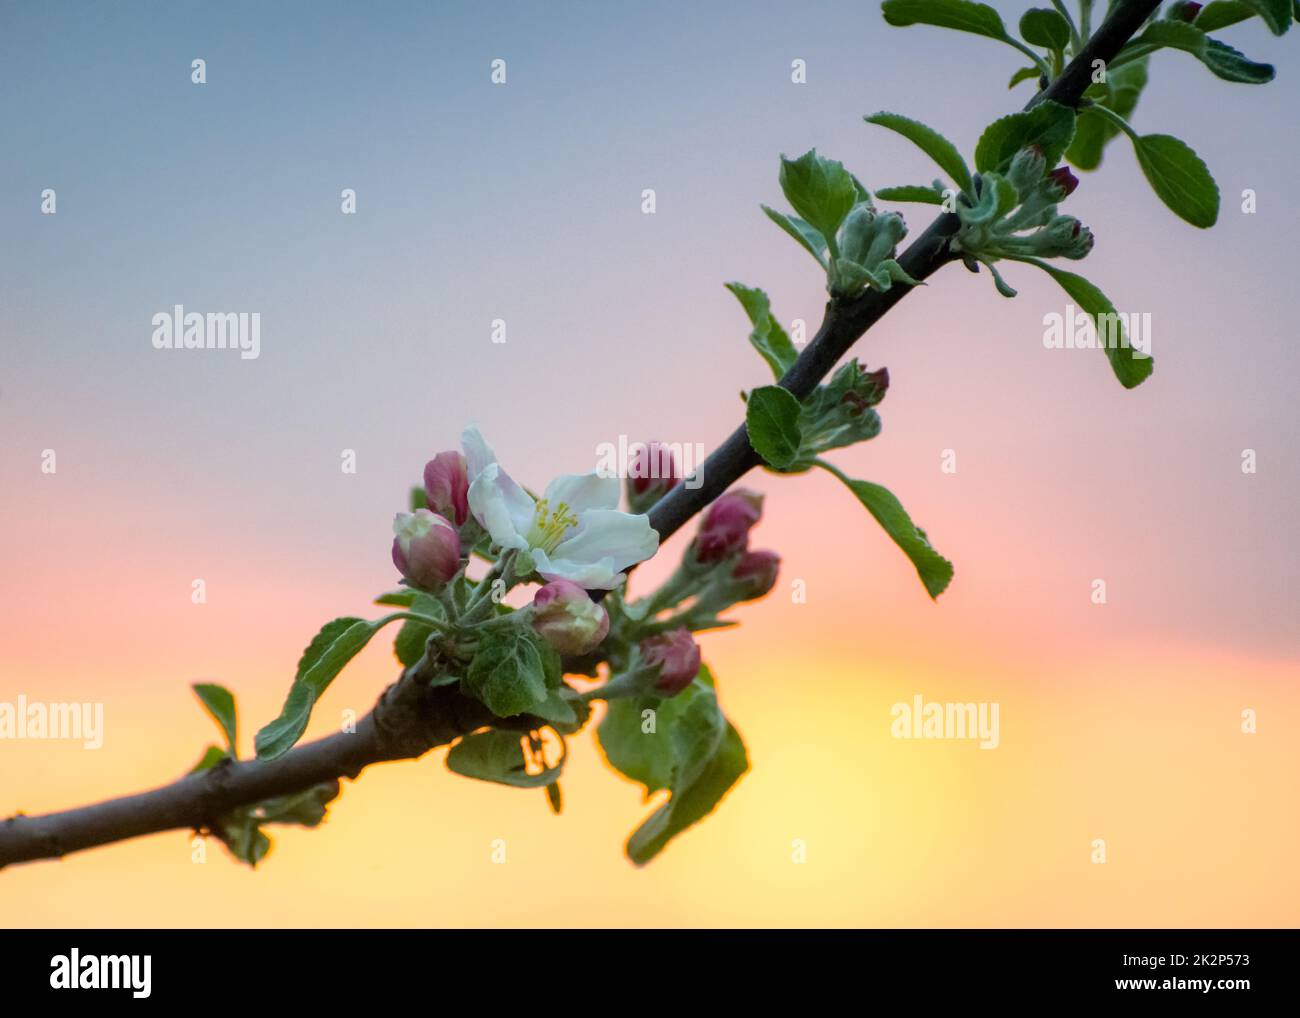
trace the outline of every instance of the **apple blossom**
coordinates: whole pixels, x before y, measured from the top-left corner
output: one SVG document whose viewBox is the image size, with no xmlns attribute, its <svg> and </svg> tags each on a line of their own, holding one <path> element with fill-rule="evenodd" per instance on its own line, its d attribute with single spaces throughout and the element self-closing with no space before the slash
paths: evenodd
<svg viewBox="0 0 1300 1018">
<path fill-rule="evenodd" d="M 617 510 L 620 483 L 616 477 L 603 477 L 595 472 L 584 475 L 563 475 L 553 480 L 539 500 L 519 486 L 502 468 L 476 427 L 470 426 L 462 435 L 470 480 L 468 503 L 471 512 L 499 547 L 529 552 L 538 573 L 547 580 L 566 579 L 589 589 L 613 589 L 623 578 L 623 570 L 656 554 L 659 539 L 645 515 L 632 515 Z"/>
</svg>

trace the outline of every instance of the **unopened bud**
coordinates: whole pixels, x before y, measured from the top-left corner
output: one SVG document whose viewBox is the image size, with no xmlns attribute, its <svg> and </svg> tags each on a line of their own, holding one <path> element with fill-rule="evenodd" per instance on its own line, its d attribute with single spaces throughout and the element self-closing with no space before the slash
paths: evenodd
<svg viewBox="0 0 1300 1018">
<path fill-rule="evenodd" d="M 749 531 L 761 518 L 763 496 L 747 489 L 737 489 L 721 496 L 707 509 L 691 550 L 695 561 L 702 564 L 714 563 L 745 550 Z"/>
<path fill-rule="evenodd" d="M 603 641 L 609 630 L 610 620 L 604 608 L 591 600 L 585 589 L 571 581 L 560 579 L 550 581 L 538 590 L 532 603 L 534 611 L 532 623 L 534 630 L 557 652 L 568 655 L 583 655 L 593 650 Z"/>
<path fill-rule="evenodd" d="M 397 513 L 394 523 L 395 538 L 392 548 L 393 561 L 400 572 L 415 587 L 427 590 L 436 590 L 452 579 L 460 569 L 460 542 L 455 528 L 443 517 L 426 509 L 419 509 L 412 513 Z"/>
<path fill-rule="evenodd" d="M 658 676 L 654 684 L 655 691 L 665 697 L 675 696 L 692 683 L 699 671 L 701 663 L 700 650 L 690 631 L 685 628 L 678 628 L 671 631 L 646 638 L 639 645 L 642 661 L 648 667 L 658 669 Z"/>
<path fill-rule="evenodd" d="M 429 508 L 449 519 L 457 526 L 464 525 L 469 515 L 467 495 L 469 486 L 465 457 L 457 451 L 446 451 L 439 454 L 427 463 L 424 470 L 424 482 Z"/>
</svg>

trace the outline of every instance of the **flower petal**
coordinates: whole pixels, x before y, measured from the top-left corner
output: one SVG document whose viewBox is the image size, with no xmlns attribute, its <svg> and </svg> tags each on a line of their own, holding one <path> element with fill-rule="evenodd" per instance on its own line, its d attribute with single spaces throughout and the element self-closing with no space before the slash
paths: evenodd
<svg viewBox="0 0 1300 1018">
<path fill-rule="evenodd" d="M 531 497 L 500 468 L 499 464 L 492 462 L 471 483 L 468 493 L 468 501 L 471 512 L 481 525 L 487 530 L 493 541 L 504 548 L 527 548 L 525 536 L 534 511 L 534 503 Z"/>
<path fill-rule="evenodd" d="M 466 458 L 468 475 L 471 481 L 484 471 L 488 466 L 497 462 L 497 458 L 494 452 L 482 437 L 477 425 L 469 425 L 462 432 L 461 440 Z"/>
<path fill-rule="evenodd" d="M 560 542 L 553 554 L 553 561 L 569 560 L 594 563 L 606 558 L 612 559 L 612 568 L 617 571 L 652 557 L 658 549 L 659 536 L 650 526 L 646 515 L 633 515 L 610 509 L 592 509 L 580 515 L 578 526 L 571 536 Z"/>
<path fill-rule="evenodd" d="M 542 549 L 534 549 L 532 554 L 537 572 L 547 581 L 568 580 L 587 589 L 613 589 L 623 578 L 623 574 L 616 569 L 612 558 L 606 557 L 594 562 L 559 558 L 551 559 Z"/>
<path fill-rule="evenodd" d="M 579 515 L 590 510 L 601 509 L 614 509 L 618 506 L 621 484 L 616 476 L 603 477 L 594 472 L 583 475 L 560 475 L 547 486 L 545 496 L 553 510 L 559 503 L 565 503 L 573 513 Z"/>
</svg>

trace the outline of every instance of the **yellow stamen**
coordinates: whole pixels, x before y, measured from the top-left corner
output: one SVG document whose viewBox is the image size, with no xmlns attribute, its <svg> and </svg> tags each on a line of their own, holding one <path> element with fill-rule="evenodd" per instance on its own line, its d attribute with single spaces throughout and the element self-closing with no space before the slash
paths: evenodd
<svg viewBox="0 0 1300 1018">
<path fill-rule="evenodd" d="M 536 503 L 533 521 L 527 539 L 530 547 L 538 548 L 550 555 L 562 540 L 566 532 L 578 523 L 577 517 L 571 511 L 566 503 L 560 503 L 552 513 L 548 499 L 541 499 Z"/>
</svg>

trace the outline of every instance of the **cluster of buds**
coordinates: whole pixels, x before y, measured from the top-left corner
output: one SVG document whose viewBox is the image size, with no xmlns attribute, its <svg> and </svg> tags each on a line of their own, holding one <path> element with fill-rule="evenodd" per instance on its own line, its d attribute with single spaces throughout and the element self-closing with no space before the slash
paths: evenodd
<svg viewBox="0 0 1300 1018">
<path fill-rule="evenodd" d="M 796 459 L 798 468 L 804 468 L 816 457 L 829 450 L 850 445 L 873 438 L 879 433 L 881 425 L 879 415 L 874 409 L 883 399 L 889 387 L 889 376 L 887 368 L 868 371 L 854 358 L 837 369 L 829 382 L 818 387 L 805 401 L 799 417 L 801 444 Z"/>
<path fill-rule="evenodd" d="M 1079 181 L 1065 165 L 1048 171 L 1042 148 L 1034 144 L 1018 151 L 1004 175 L 990 172 L 974 178 L 973 195 L 961 194 L 956 209 L 961 225 L 951 247 L 964 256 L 970 268 L 980 261 L 990 267 L 998 288 L 1007 297 L 1016 293 L 1002 281 L 991 263 L 1004 258 L 1065 258 L 1075 260 L 1085 257 L 1093 247 L 1094 235 L 1075 218 L 1058 214 L 1057 205 L 1075 190 Z"/>
<path fill-rule="evenodd" d="M 392 550 L 394 564 L 410 586 L 433 593 L 452 580 L 464 565 L 466 540 L 476 525 L 470 515 L 468 503 L 469 483 L 465 458 L 459 452 L 449 451 L 439 454 L 426 465 L 424 473 L 426 506 L 409 513 L 398 513 L 394 522 L 395 537 Z"/>
<path fill-rule="evenodd" d="M 916 286 L 918 282 L 908 275 L 895 259 L 897 245 L 906 236 L 907 228 L 901 215 L 894 212 L 878 213 L 868 199 L 855 204 L 841 225 L 838 236 L 838 255 L 832 259 L 828 276 L 828 288 L 832 295 L 841 298 L 854 296 L 867 287 L 886 292 L 896 280 Z"/>
</svg>

